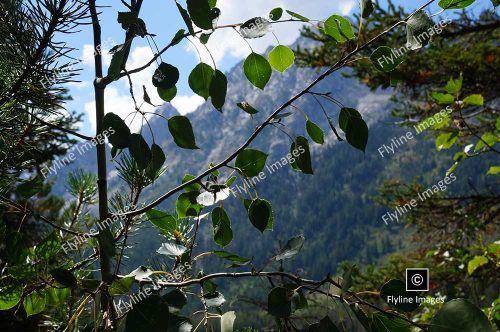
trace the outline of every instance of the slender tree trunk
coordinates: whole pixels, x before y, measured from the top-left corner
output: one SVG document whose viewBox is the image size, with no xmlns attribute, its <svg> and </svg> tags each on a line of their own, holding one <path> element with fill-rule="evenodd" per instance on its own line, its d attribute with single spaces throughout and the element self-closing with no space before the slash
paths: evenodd
<svg viewBox="0 0 500 332">
<path fill-rule="evenodd" d="M 105 113 L 104 104 L 104 100 L 105 85 L 101 82 L 103 75 L 101 49 L 101 29 L 96 9 L 95 0 L 89 0 L 89 6 L 92 18 L 94 46 L 95 73 L 96 77 L 94 83 L 96 111 L 96 136 L 102 137 L 103 133 L 103 121 Z M 105 143 L 99 138 L 97 146 L 98 188 L 99 210 L 99 219 L 102 223 L 109 216 L 108 209 L 107 184 L 106 154 Z M 111 258 L 103 247 L 102 238 L 99 238 L 99 250 L 101 277 L 105 285 L 102 291 L 101 306 L 102 312 L 109 312 L 112 308 L 107 291 L 107 286 L 112 282 L 111 263 Z"/>
</svg>

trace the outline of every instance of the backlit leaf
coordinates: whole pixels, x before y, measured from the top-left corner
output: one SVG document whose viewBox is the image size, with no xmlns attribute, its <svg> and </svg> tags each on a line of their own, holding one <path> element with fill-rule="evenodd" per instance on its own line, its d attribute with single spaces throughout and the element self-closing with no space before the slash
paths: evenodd
<svg viewBox="0 0 500 332">
<path fill-rule="evenodd" d="M 294 52 L 288 47 L 283 45 L 278 45 L 270 52 L 268 57 L 270 65 L 279 72 L 283 72 L 294 64 L 295 56 Z"/>
<path fill-rule="evenodd" d="M 341 43 L 349 41 L 355 37 L 351 24 L 347 19 L 341 16 L 337 15 L 331 15 L 324 23 L 324 29 L 325 33 L 335 39 L 336 41 Z"/>
<path fill-rule="evenodd" d="M 319 144 L 323 144 L 324 142 L 324 133 L 322 129 L 316 124 L 310 120 L 308 119 L 306 122 L 306 128 L 307 132 L 313 141 Z"/>
<path fill-rule="evenodd" d="M 271 77 L 272 73 L 272 69 L 268 61 L 262 56 L 256 53 L 251 53 L 246 59 L 244 63 L 244 71 L 245 75 L 250 82 L 255 86 L 263 90 L 266 85 Z"/>
</svg>

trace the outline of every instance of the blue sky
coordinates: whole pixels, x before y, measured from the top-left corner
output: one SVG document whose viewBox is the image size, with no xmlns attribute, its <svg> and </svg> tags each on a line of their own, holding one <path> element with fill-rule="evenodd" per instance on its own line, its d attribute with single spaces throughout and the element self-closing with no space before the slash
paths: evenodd
<svg viewBox="0 0 500 332">
<path fill-rule="evenodd" d="M 271 9 L 279 7 L 301 13 L 313 20 L 323 20 L 333 14 L 340 14 L 346 16 L 359 11 L 357 0 L 254 0 L 250 1 L 232 0 L 218 0 L 218 6 L 222 12 L 219 24 L 239 23 L 256 16 L 266 17 Z M 82 69 L 79 79 L 83 82 L 69 85 L 70 93 L 74 99 L 66 105 L 68 110 L 86 114 L 81 129 L 84 134 L 93 135 L 95 129 L 92 79 L 93 81 L 93 51 L 91 26 L 84 26 L 82 32 L 64 37 L 68 44 L 79 49 L 72 55 L 83 61 L 77 66 Z M 192 112 L 204 100 L 193 94 L 187 83 L 189 73 L 200 60 L 193 44 L 184 41 L 175 47 L 170 49 L 162 56 L 162 60 L 172 64 L 179 68 L 181 75 L 178 85 L 178 93 L 172 104 L 183 113 Z M 176 8 L 174 0 L 145 0 L 140 15 L 145 21 L 149 32 L 157 35 L 154 39 L 160 49 L 168 44 L 177 31 L 185 26 Z M 223 29 L 215 32 L 207 45 L 215 59 L 218 68 L 225 72 L 250 53 L 250 49 L 238 34 L 231 29 Z M 116 20 L 118 11 L 127 11 L 126 7 L 118 0 L 113 0 L 110 7 L 102 8 L 101 20 L 103 48 L 108 50 L 115 45 L 123 43 L 124 31 Z M 118 114 L 124 118 L 135 109 L 128 90 L 128 81 L 123 79 L 108 86 L 106 93 L 106 111 Z M 145 85 L 154 103 L 158 104 L 162 103 L 151 83 L 151 76 L 157 66 L 152 65 L 146 70 L 132 76 L 136 98 L 140 104 L 142 100 L 142 85 Z M 138 37 L 134 41 L 127 68 L 132 69 L 145 64 L 154 55 L 146 39 Z M 291 44 L 298 37 L 301 24 L 293 22 L 273 25 L 273 30 L 282 44 Z M 248 41 L 256 52 L 263 52 L 268 46 L 277 44 L 271 33 L 264 37 Z M 411 10 L 421 5 L 426 1 L 395 1 Z M 204 62 L 211 63 L 211 60 L 203 46 L 197 44 Z M 479 0 L 474 6 L 485 6 L 488 0 Z M 436 4 L 430 7 L 431 14 L 440 11 Z M 105 53 L 104 62 L 107 68 L 111 57 Z M 132 130 L 139 130 L 140 122 L 131 124 Z M 141 109 L 149 111 L 155 108 L 144 104 Z M 104 0 L 97 4 L 108 4 Z M 185 6 L 185 2 L 180 0 L 181 5 Z"/>
</svg>

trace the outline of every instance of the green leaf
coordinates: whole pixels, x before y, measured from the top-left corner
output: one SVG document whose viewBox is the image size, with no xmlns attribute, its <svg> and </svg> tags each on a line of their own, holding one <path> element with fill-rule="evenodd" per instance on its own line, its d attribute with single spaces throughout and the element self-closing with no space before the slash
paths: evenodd
<svg viewBox="0 0 500 332">
<path fill-rule="evenodd" d="M 347 42 L 355 37 L 351 24 L 347 19 L 341 16 L 337 15 L 331 15 L 324 23 L 324 29 L 325 33 L 333 38 L 340 43 Z"/>
<path fill-rule="evenodd" d="M 292 144 L 291 146 L 290 153 L 295 157 L 291 165 L 294 169 L 299 170 L 306 174 L 313 174 L 313 172 L 310 153 L 308 140 L 302 136 L 298 136 Z M 298 156 L 295 155 L 298 154 Z"/>
<path fill-rule="evenodd" d="M 193 192 L 188 192 L 181 194 L 178 198 L 176 202 L 176 211 L 179 218 L 184 218 L 188 216 L 197 217 L 203 207 L 197 203 L 196 199 L 198 195 L 198 192 L 192 191 Z"/>
<path fill-rule="evenodd" d="M 129 25 L 136 24 L 138 21 L 138 13 L 136 12 L 118 12 L 117 22 L 124 25 L 128 26 Z"/>
<path fill-rule="evenodd" d="M 293 291 L 286 288 L 280 287 L 276 287 L 272 289 L 268 295 L 268 312 L 269 314 L 278 318 L 285 318 L 290 316 L 292 312 L 291 302 L 291 298 Z"/>
<path fill-rule="evenodd" d="M 462 87 L 463 81 L 463 77 L 461 73 L 458 79 L 453 79 L 453 77 L 451 77 L 449 81 L 447 83 L 446 88 L 447 92 L 451 94 L 455 94 L 459 93 Z"/>
<path fill-rule="evenodd" d="M 372 332 L 409 332 L 411 331 L 409 323 L 398 317 L 391 316 L 387 314 L 379 312 L 373 313 L 372 328 Z"/>
<path fill-rule="evenodd" d="M 166 242 L 161 244 L 161 246 L 157 251 L 159 254 L 172 257 L 177 257 L 181 256 L 188 250 L 185 246 L 172 242 Z"/>
<path fill-rule="evenodd" d="M 225 75 L 219 70 L 215 70 L 215 72 L 210 85 L 210 93 L 212 105 L 218 110 L 222 112 L 222 109 L 225 103 L 227 91 L 227 79 Z"/>
<path fill-rule="evenodd" d="M 354 147 L 364 152 L 368 141 L 369 131 L 367 126 L 364 120 L 360 117 L 354 116 L 349 117 L 345 126 L 346 139 L 349 144 Z"/>
<path fill-rule="evenodd" d="M 268 61 L 262 56 L 258 54 L 253 52 L 245 59 L 244 66 L 244 71 L 245 75 L 250 82 L 255 86 L 262 90 L 263 90 L 266 85 L 271 77 L 272 73 L 272 69 Z"/>
<path fill-rule="evenodd" d="M 469 275 L 471 275 L 475 270 L 484 265 L 488 264 L 489 261 L 488 261 L 487 257 L 483 256 L 475 256 L 473 259 L 468 262 L 468 265 L 467 270 Z"/>
<path fill-rule="evenodd" d="M 57 236 L 56 232 L 53 232 L 48 236 L 39 244 L 35 248 L 34 253 L 35 257 L 46 260 L 51 260 L 58 253 L 61 248 L 61 242 Z"/>
<path fill-rule="evenodd" d="M 394 70 L 398 65 L 404 61 L 403 57 L 399 56 L 393 52 L 392 48 L 385 46 L 380 46 L 373 52 L 370 58 L 375 67 L 380 70 L 386 72 L 390 72 Z"/>
<path fill-rule="evenodd" d="M 487 174 L 494 175 L 499 174 L 500 172 L 500 166 L 491 166 L 488 171 Z"/>
<path fill-rule="evenodd" d="M 441 8 L 446 9 L 460 9 L 468 7 L 470 5 L 476 1 L 474 0 L 440 0 L 438 4 Z"/>
<path fill-rule="evenodd" d="M 193 331 L 193 327 L 190 321 L 187 317 L 178 316 L 172 313 L 170 314 L 169 323 L 169 327 L 168 332 L 189 332 Z"/>
<path fill-rule="evenodd" d="M 407 47 L 412 50 L 416 50 L 428 44 L 431 38 L 428 32 L 434 26 L 432 19 L 422 10 L 416 12 L 408 19 L 407 24 Z"/>
<path fill-rule="evenodd" d="M 75 287 L 77 284 L 77 280 L 73 274 L 73 273 L 65 269 L 59 268 L 50 271 L 50 273 L 55 280 L 62 285 L 68 287 Z"/>
<path fill-rule="evenodd" d="M 35 178 L 25 181 L 18 185 L 16 189 L 17 194 L 21 196 L 26 199 L 31 197 L 36 194 L 40 193 L 43 189 L 43 181 L 41 177 L 35 177 Z"/>
<path fill-rule="evenodd" d="M 184 29 L 179 29 L 172 39 L 170 45 L 173 46 L 177 45 L 184 37 L 184 36 L 186 33 Z"/>
<path fill-rule="evenodd" d="M 200 43 L 201 43 L 205 45 L 207 44 L 211 35 L 212 34 L 205 33 L 201 33 L 199 39 Z"/>
<path fill-rule="evenodd" d="M 7 310 L 12 308 L 18 304 L 21 298 L 22 294 L 22 289 L 14 286 L 5 286 L 1 288 L 0 289 L 0 310 Z"/>
<path fill-rule="evenodd" d="M 432 91 L 434 92 L 431 92 L 431 96 L 437 103 L 442 104 L 452 104 L 454 101 L 454 97 L 452 96 L 453 95 L 436 92 Z"/>
<path fill-rule="evenodd" d="M 169 89 L 163 89 L 159 87 L 157 89 L 158 94 L 161 99 L 167 102 L 170 102 L 176 97 L 177 93 L 177 87 L 175 86 Z"/>
<path fill-rule="evenodd" d="M 475 151 L 477 152 L 486 147 L 486 142 L 490 147 L 493 146 L 496 142 L 500 141 L 500 138 L 496 135 L 490 132 L 486 132 L 488 133 L 484 133 L 481 137 L 481 140 L 478 141 L 475 147 Z"/>
<path fill-rule="evenodd" d="M 119 46 L 113 54 L 108 70 L 107 76 L 111 78 L 112 80 L 116 80 L 119 76 L 122 66 L 124 60 L 125 52 L 125 48 L 122 44 L 120 48 Z"/>
<path fill-rule="evenodd" d="M 498 116 L 496 120 L 496 128 L 499 132 L 500 130 L 500 116 Z"/>
<path fill-rule="evenodd" d="M 164 153 L 160 146 L 156 144 L 152 144 L 151 149 L 151 161 L 148 166 L 146 170 L 147 175 L 151 179 L 155 179 L 156 176 L 161 169 L 166 160 L 165 154 Z"/>
<path fill-rule="evenodd" d="M 380 291 L 380 295 L 385 302 L 390 306 L 398 311 L 409 312 L 416 310 L 420 306 L 415 300 L 415 295 L 411 292 L 406 292 L 406 287 L 403 281 L 395 279 L 392 279 L 383 285 Z M 401 296 L 403 298 L 412 298 L 413 303 L 399 303 L 395 304 L 394 298 L 397 298 Z M 392 296 L 392 300 L 390 298 Z"/>
<path fill-rule="evenodd" d="M 272 208 L 270 204 L 267 200 L 257 198 L 252 201 L 248 208 L 248 213 L 249 219 L 253 226 L 262 232 L 263 232 L 267 229 L 272 229 L 273 216 L 272 213 Z"/>
<path fill-rule="evenodd" d="M 305 241 L 305 239 L 303 235 L 299 235 L 288 240 L 286 244 L 274 258 L 274 260 L 278 261 L 288 259 L 294 257 L 301 249 Z"/>
<path fill-rule="evenodd" d="M 219 307 L 225 303 L 226 301 L 222 293 L 216 292 L 213 293 L 204 295 L 203 298 L 208 308 L 216 307 Z"/>
<path fill-rule="evenodd" d="M 247 113 L 251 115 L 258 113 L 258 111 L 248 103 L 246 102 L 240 102 L 242 103 L 237 103 L 237 106 L 241 109 Z"/>
<path fill-rule="evenodd" d="M 304 22 L 309 22 L 310 20 L 308 18 L 297 13 L 289 10 L 286 10 L 287 13 L 293 17 Z"/>
<path fill-rule="evenodd" d="M 301 289 L 297 289 L 297 285 L 295 284 L 288 284 L 284 286 L 293 292 L 291 297 L 292 311 L 298 310 L 300 309 L 307 308 L 308 306 L 308 302 Z"/>
<path fill-rule="evenodd" d="M 212 19 L 212 14 L 210 6 L 207 0 L 187 0 L 187 9 L 194 24 L 200 28 L 205 30 L 209 30 L 213 28 Z"/>
<path fill-rule="evenodd" d="M 207 64 L 202 62 L 197 65 L 190 74 L 188 81 L 190 87 L 193 91 L 195 93 L 207 100 L 210 95 L 210 90 L 211 84 L 214 74 L 214 70 L 211 66 Z"/>
<path fill-rule="evenodd" d="M 208 0 L 210 8 L 212 8 L 216 7 L 217 1 L 218 0 Z"/>
<path fill-rule="evenodd" d="M 454 299 L 444 304 L 444 305 L 433 318 L 430 324 L 429 332 L 453 332 L 457 331 L 464 332 L 494 332 L 485 314 L 477 307 L 469 301 L 465 299 Z"/>
<path fill-rule="evenodd" d="M 118 149 L 123 149 L 129 147 L 130 130 L 123 120 L 119 116 L 115 114 L 110 112 L 105 115 L 103 121 L 103 126 L 107 132 L 108 142 L 114 147 Z"/>
<path fill-rule="evenodd" d="M 258 176 L 265 166 L 268 155 L 258 150 L 254 149 L 246 149 L 241 151 L 236 158 L 235 167 L 239 169 L 245 176 L 250 177 Z"/>
<path fill-rule="evenodd" d="M 352 275 L 353 275 L 354 270 L 355 266 L 353 265 L 346 265 L 348 266 L 344 267 L 344 271 L 342 276 L 342 280 L 341 289 L 342 293 L 346 293 L 352 287 L 353 281 Z"/>
<path fill-rule="evenodd" d="M 174 116 L 169 119 L 168 122 L 169 131 L 174 139 L 174 142 L 180 147 L 186 149 L 199 149 L 196 144 L 195 138 L 192 126 L 188 118 L 184 116 Z"/>
<path fill-rule="evenodd" d="M 35 291 L 26 296 L 23 303 L 24 308 L 28 317 L 32 315 L 35 315 L 44 311 L 46 304 L 46 299 L 45 294 L 39 293 Z"/>
<path fill-rule="evenodd" d="M 373 5 L 372 0 L 360 0 L 360 4 L 361 14 L 363 18 L 367 18 L 370 16 L 374 9 Z"/>
<path fill-rule="evenodd" d="M 131 134 L 129 140 L 129 152 L 136 162 L 139 169 L 142 170 L 148 166 L 152 159 L 152 155 L 151 150 L 146 142 L 143 137 L 139 134 Z"/>
<path fill-rule="evenodd" d="M 234 322 L 236 318 L 236 316 L 234 311 L 230 311 L 225 313 L 221 316 L 221 332 L 233 332 Z"/>
<path fill-rule="evenodd" d="M 159 295 L 154 294 L 144 298 L 143 300 L 135 304 L 130 312 L 126 315 L 126 325 L 125 332 L 150 331 L 167 331 L 169 327 L 170 317 L 168 305 L 163 301 Z"/>
<path fill-rule="evenodd" d="M 109 294 L 113 296 L 122 295 L 127 293 L 130 291 L 133 284 L 135 280 L 135 276 L 126 276 L 126 277 L 113 281 L 110 287 L 109 288 Z"/>
<path fill-rule="evenodd" d="M 348 123 L 351 118 L 356 117 L 362 119 L 362 117 L 360 113 L 355 109 L 351 108 L 345 108 L 345 107 L 341 109 L 339 116 L 339 126 L 342 131 L 346 132 Z"/>
<path fill-rule="evenodd" d="M 187 27 L 189 32 L 193 37 L 195 33 L 194 31 L 192 21 L 187 10 L 182 7 L 181 5 L 176 2 L 176 5 Z"/>
<path fill-rule="evenodd" d="M 183 292 L 179 289 L 174 289 L 168 293 L 163 296 L 162 295 L 162 300 L 166 301 L 169 305 L 180 310 L 181 309 L 188 303 L 187 298 L 184 292 Z"/>
<path fill-rule="evenodd" d="M 195 191 L 197 192 L 202 188 L 200 184 L 198 183 L 194 183 L 184 188 L 186 192 Z M 195 178 L 195 176 L 190 174 L 187 174 L 182 178 L 182 182 L 183 184 Z"/>
<path fill-rule="evenodd" d="M 458 133 L 456 132 L 451 132 L 449 133 L 444 133 L 440 135 L 436 138 L 435 144 L 438 151 L 451 148 L 454 145 L 458 138 Z"/>
<path fill-rule="evenodd" d="M 157 69 L 156 69 L 152 78 L 152 83 L 155 87 L 160 88 L 167 90 L 173 88 L 179 80 L 179 70 L 174 66 L 170 64 L 162 62 Z"/>
<path fill-rule="evenodd" d="M 335 325 L 330 319 L 328 316 L 326 316 L 317 323 L 310 325 L 308 329 L 308 332 L 340 332 L 338 328 Z"/>
<path fill-rule="evenodd" d="M 365 312 L 358 303 L 351 303 L 349 306 L 350 308 L 354 313 L 359 322 L 364 327 L 366 331 L 371 331 L 370 326 L 370 320 Z"/>
<path fill-rule="evenodd" d="M 174 217 L 164 212 L 155 209 L 151 209 L 146 212 L 147 218 L 159 229 L 162 234 L 167 235 L 172 234 L 177 228 L 177 219 Z"/>
<path fill-rule="evenodd" d="M 46 290 L 46 305 L 50 306 L 59 307 L 68 300 L 71 294 L 71 289 L 69 288 L 58 288 L 54 287 Z M 99 280 L 96 288 L 99 286 L 100 282 Z"/>
<path fill-rule="evenodd" d="M 323 144 L 324 142 L 324 133 L 322 129 L 316 124 L 310 120 L 308 119 L 306 122 L 306 129 L 309 135 L 313 141 L 319 144 Z"/>
<path fill-rule="evenodd" d="M 464 103 L 468 105 L 479 106 L 483 106 L 484 102 L 484 99 L 482 95 L 478 94 L 474 94 L 466 97 L 463 101 Z"/>
<path fill-rule="evenodd" d="M 269 18 L 273 21 L 277 21 L 282 17 L 283 13 L 283 9 L 279 7 L 271 10 L 269 14 Z"/>
<path fill-rule="evenodd" d="M 231 221 L 222 207 L 217 207 L 212 210 L 211 215 L 213 228 L 214 238 L 214 242 L 223 247 L 224 247 L 230 244 L 233 238 L 233 233 L 231 227 Z"/>
<path fill-rule="evenodd" d="M 230 267 L 237 267 L 246 265 L 250 263 L 252 259 L 244 257 L 224 251 L 213 251 L 213 253 L 217 256 L 230 261 L 233 263 Z"/>
<path fill-rule="evenodd" d="M 293 51 L 289 47 L 282 45 L 278 45 L 270 52 L 268 57 L 270 65 L 279 72 L 283 72 L 294 64 L 295 59 L 295 55 Z"/>
</svg>

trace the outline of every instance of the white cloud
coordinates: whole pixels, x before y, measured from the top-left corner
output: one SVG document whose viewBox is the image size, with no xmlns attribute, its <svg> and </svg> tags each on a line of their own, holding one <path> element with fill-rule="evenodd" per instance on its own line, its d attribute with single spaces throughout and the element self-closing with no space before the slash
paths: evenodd
<svg viewBox="0 0 500 332">
<path fill-rule="evenodd" d="M 177 96 L 172 100 L 171 104 L 183 115 L 194 111 L 201 105 L 206 101 L 201 97 L 197 95 L 192 95 L 190 96 Z"/>
<path fill-rule="evenodd" d="M 85 44 L 84 46 L 83 44 L 82 54 L 81 56 L 82 64 L 90 66 L 94 66 L 94 49 L 93 45 L 89 44 Z M 112 56 L 107 49 L 103 48 L 102 55 L 102 59 L 103 63 L 105 66 L 109 66 Z"/>
<path fill-rule="evenodd" d="M 73 88 L 80 89 L 85 88 L 90 86 L 90 82 L 88 81 L 81 81 L 79 82 L 70 82 L 66 83 L 69 84 L 67 85 Z"/>
<path fill-rule="evenodd" d="M 351 12 L 355 6 L 355 2 L 353 1 L 343 1 L 343 2 L 339 4 L 339 8 L 342 15 L 347 15 L 351 13 Z"/>
<path fill-rule="evenodd" d="M 218 25 L 232 24 L 236 22 L 240 23 L 252 17 L 267 17 L 270 10 L 276 7 L 281 7 L 301 14 L 313 20 L 323 20 L 332 14 L 339 13 L 343 15 L 348 15 L 354 8 L 357 1 L 351 0 L 344 0 L 339 3 L 333 1 L 315 0 L 310 0 L 306 2 L 298 0 L 279 1 L 257 0 L 250 1 L 218 0 L 217 5 L 221 10 L 222 14 L 219 20 Z M 251 52 L 250 48 L 239 34 L 231 28 L 217 30 L 211 37 L 207 45 L 216 63 L 220 64 L 221 60 L 227 55 L 242 59 Z M 272 29 L 278 38 L 281 44 L 287 45 L 293 43 L 299 36 L 302 24 L 297 22 L 273 24 Z M 277 43 L 273 35 L 270 33 L 261 38 L 248 40 L 254 51 L 262 54 L 269 46 Z M 203 45 L 195 41 L 197 47 L 201 54 L 203 61 L 209 63 L 212 61 Z M 192 43 L 187 43 L 186 48 L 198 56 Z M 285 11 L 283 18 L 290 17 Z"/>
</svg>

